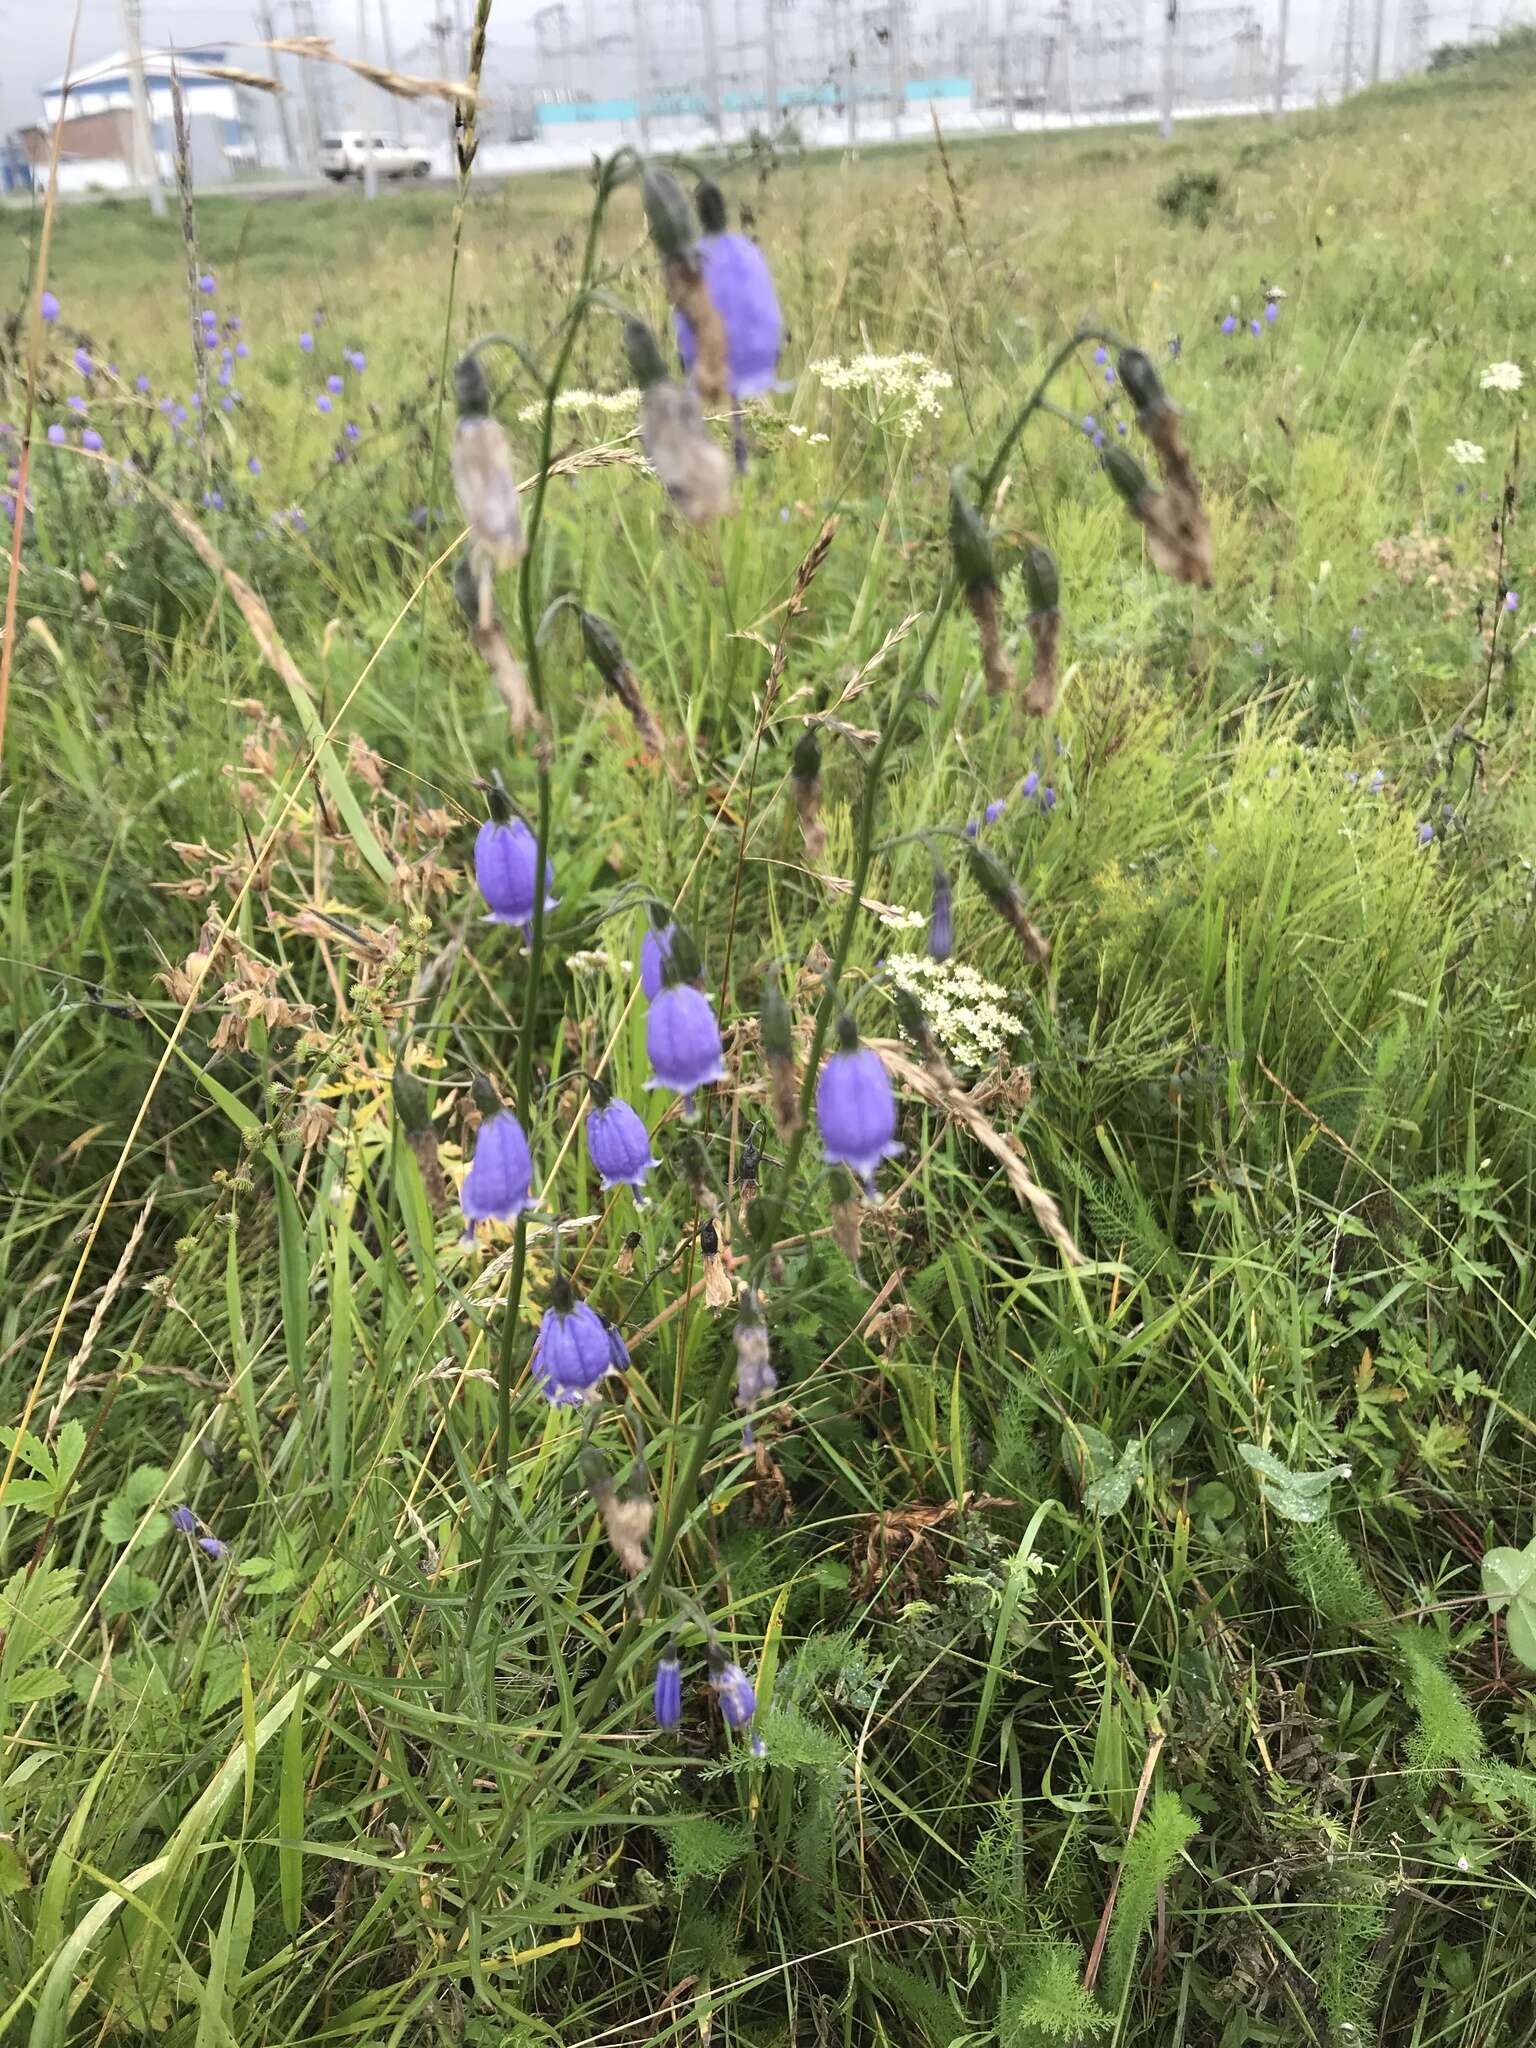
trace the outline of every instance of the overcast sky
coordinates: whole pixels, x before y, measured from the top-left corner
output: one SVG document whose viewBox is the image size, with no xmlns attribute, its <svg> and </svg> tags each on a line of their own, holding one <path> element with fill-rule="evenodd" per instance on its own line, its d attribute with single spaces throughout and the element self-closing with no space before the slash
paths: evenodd
<svg viewBox="0 0 1536 2048">
<path fill-rule="evenodd" d="M 0 0 L 0 127 L 7 128 L 37 118 L 36 87 L 64 69 L 71 15 L 70 4 L 39 4 L 39 0 Z M 237 42 L 255 37 L 252 0 L 142 0 L 145 46 L 215 40 Z M 387 0 L 400 67 L 422 66 L 431 55 L 425 24 L 437 14 L 454 12 L 453 0 Z M 503 52 L 498 74 L 521 68 L 532 45 L 532 20 L 541 0 L 495 0 L 490 41 Z M 1431 43 L 1463 32 L 1470 19 L 1485 23 L 1528 11 L 1528 0 L 1429 0 Z M 121 0 L 81 0 L 76 62 L 85 64 L 122 46 Z M 1323 23 L 1332 21 L 1335 35 L 1349 0 L 1291 0 L 1291 47 L 1296 60 L 1311 59 L 1329 40 Z M 766 0 L 714 0 L 722 44 L 754 36 Z M 1230 0 L 1184 0 L 1190 37 L 1224 32 L 1240 10 Z M 348 50 L 355 44 L 356 0 L 314 0 L 318 27 Z M 910 0 L 911 17 L 918 28 L 978 15 L 985 0 Z M 664 69 L 668 21 L 677 19 L 687 0 L 644 0 L 659 71 Z M 600 28 L 628 24 L 633 0 L 571 0 L 572 35 L 591 5 Z M 1012 0 L 1013 17 L 1022 35 L 1037 34 L 1057 0 Z M 1079 22 L 1130 14 L 1137 0 L 1074 0 Z M 1390 62 L 1399 10 L 1406 12 L 1411 0 L 1387 0 L 1386 51 Z M 1266 34 L 1272 31 L 1278 0 L 1253 0 Z M 879 11 L 878 0 L 844 0 L 844 17 Z M 290 32 L 292 18 L 290 0 L 273 0 L 280 32 Z M 1354 0 L 1363 44 L 1375 0 Z M 377 0 L 367 0 L 374 56 L 379 56 Z M 806 21 L 823 10 L 816 0 L 798 0 Z M 994 29 L 1010 0 L 989 0 Z M 1150 30 L 1162 0 L 1143 0 Z M 472 14 L 473 0 L 458 0 L 460 14 Z"/>
</svg>

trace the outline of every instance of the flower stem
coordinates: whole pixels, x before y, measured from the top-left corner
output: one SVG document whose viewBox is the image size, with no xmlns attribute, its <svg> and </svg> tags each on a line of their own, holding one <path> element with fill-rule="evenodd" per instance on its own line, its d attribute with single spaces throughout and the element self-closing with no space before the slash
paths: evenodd
<svg viewBox="0 0 1536 2048">
<path fill-rule="evenodd" d="M 612 186 L 611 164 L 603 169 L 588 226 L 580 283 L 544 393 L 538 469 L 527 526 L 527 545 L 519 570 L 518 601 L 530 689 L 541 720 L 546 716 L 546 699 L 534 604 L 533 571 L 544 519 L 554 435 L 556 401 L 581 325 L 591 305 L 590 288 L 601 228 Z M 517 1336 L 527 1269 L 527 1218 L 519 1215 L 515 1227 L 513 1258 L 503 1310 L 496 1360 L 496 1423 L 490 1508 L 462 1637 L 467 1658 L 479 1629 L 493 1569 L 510 1454 L 512 1385 L 516 1362 Z M 531 1110 L 535 1039 L 535 1013 L 542 976 L 546 913 L 545 875 L 551 831 L 550 741 L 541 738 L 536 751 L 537 819 L 533 906 L 523 1013 L 515 1076 L 515 1111 L 526 1132 Z"/>
</svg>

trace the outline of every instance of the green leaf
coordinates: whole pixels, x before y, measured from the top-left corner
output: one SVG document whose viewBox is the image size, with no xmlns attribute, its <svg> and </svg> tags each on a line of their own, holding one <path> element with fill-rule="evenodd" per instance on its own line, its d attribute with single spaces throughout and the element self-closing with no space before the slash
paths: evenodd
<svg viewBox="0 0 1536 2048">
<path fill-rule="evenodd" d="M 1334 1480 L 1350 1477 L 1351 1467 L 1341 1464 L 1320 1472 L 1296 1473 L 1270 1452 L 1254 1444 L 1241 1444 L 1237 1447 L 1242 1458 L 1258 1476 L 1262 1495 L 1267 1505 L 1283 1519 L 1304 1523 L 1324 1521 L 1329 1515 L 1328 1496 Z"/>
<path fill-rule="evenodd" d="M 75 1472 L 84 1453 L 86 1442 L 85 1425 L 71 1418 L 59 1431 L 54 1447 L 58 1487 L 61 1492 Z"/>
<path fill-rule="evenodd" d="M 12 1840 L 5 1836 L 0 1836 L 0 1898 L 8 1898 L 16 1896 L 30 1887 L 31 1880 L 27 1866 Z"/>
<path fill-rule="evenodd" d="M 158 1583 L 153 1579 L 130 1569 L 119 1569 L 104 1587 L 100 1600 L 100 1612 L 104 1618 L 110 1619 L 139 1610 L 150 1604 L 159 1590 Z"/>
<path fill-rule="evenodd" d="M 35 1507 L 42 1510 L 51 1510 L 59 1490 L 54 1482 L 40 1479 L 13 1480 L 6 1494 L 7 1504 L 18 1507 Z"/>
<path fill-rule="evenodd" d="M 51 1485 L 55 1479 L 55 1465 L 53 1457 L 46 1445 L 29 1431 L 18 1431 L 14 1426 L 0 1426 L 0 1444 L 8 1452 L 15 1448 L 18 1460 Z"/>
<path fill-rule="evenodd" d="M 1482 1560 L 1482 1587 L 1493 1615 L 1507 1607 L 1506 1638 L 1511 1652 L 1529 1669 L 1536 1670 L 1536 1538 L 1522 1550 L 1502 1546 L 1486 1552 Z"/>
<path fill-rule="evenodd" d="M 39 1665 L 11 1682 L 6 1689 L 6 1698 L 9 1705 L 27 1704 L 53 1697 L 70 1689 L 72 1680 L 68 1672 Z"/>
<path fill-rule="evenodd" d="M 1521 1551 L 1506 1546 L 1490 1550 L 1482 1557 L 1482 1585 L 1492 1613 L 1498 1613 L 1508 1602 L 1517 1601 L 1529 1589 L 1536 1594 L 1536 1540 Z"/>
<path fill-rule="evenodd" d="M 1067 1426 L 1062 1432 L 1063 1457 L 1076 1476 L 1083 1505 L 1090 1512 L 1101 1517 L 1120 1512 L 1129 1500 L 1141 1459 L 1142 1439 L 1132 1438 L 1117 1455 L 1112 1440 L 1093 1426 Z"/>
</svg>

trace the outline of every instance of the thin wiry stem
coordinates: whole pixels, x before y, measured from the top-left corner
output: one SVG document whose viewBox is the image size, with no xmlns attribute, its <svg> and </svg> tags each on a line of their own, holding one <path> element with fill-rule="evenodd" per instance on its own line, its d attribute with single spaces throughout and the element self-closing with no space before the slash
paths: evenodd
<svg viewBox="0 0 1536 2048">
<path fill-rule="evenodd" d="M 579 330 L 592 302 L 589 289 L 606 207 L 612 188 L 611 165 L 604 168 L 589 221 L 579 290 L 565 324 L 562 342 L 545 386 L 537 476 L 526 531 L 526 548 L 519 570 L 518 601 L 530 690 L 540 718 L 547 727 L 546 696 L 533 579 L 550 478 L 557 399 Z M 489 1513 L 463 1634 L 466 1659 L 472 1650 L 484 1608 L 499 1534 L 511 1439 L 511 1397 L 520 1313 L 527 1272 L 527 1219 L 520 1215 L 515 1225 L 513 1257 L 496 1354 L 496 1428 Z M 551 832 L 550 739 L 540 739 L 535 752 L 537 799 L 534 896 L 523 1015 L 515 1074 L 515 1108 L 520 1122 L 528 1129 L 532 1100 L 536 1005 L 542 976 L 545 932 L 545 871 Z"/>
<path fill-rule="evenodd" d="M 445 400 L 448 386 L 454 310 L 470 172 L 477 147 L 476 98 L 469 99 L 458 154 L 458 179 L 455 194 L 448 276 L 426 496 L 426 538 L 429 549 L 436 498 Z M 415 737 L 420 729 L 420 699 L 425 666 L 428 606 L 424 596 L 418 623 L 416 670 L 412 687 L 412 741 L 411 770 L 415 770 Z M 480 0 L 471 44 L 468 83 L 473 94 L 477 94 L 484 57 L 491 0 Z"/>
</svg>

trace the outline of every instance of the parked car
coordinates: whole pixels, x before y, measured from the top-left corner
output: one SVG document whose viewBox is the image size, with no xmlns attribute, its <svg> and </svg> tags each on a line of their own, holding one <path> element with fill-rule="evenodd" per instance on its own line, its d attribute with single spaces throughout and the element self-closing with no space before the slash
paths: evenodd
<svg viewBox="0 0 1536 2048">
<path fill-rule="evenodd" d="M 364 177 L 370 137 L 364 131 L 350 130 L 325 136 L 320 145 L 319 166 L 326 177 L 340 183 L 349 177 Z M 371 137 L 374 169 L 377 176 L 393 178 L 426 176 L 432 168 L 430 159 L 420 148 L 376 132 Z"/>
</svg>

